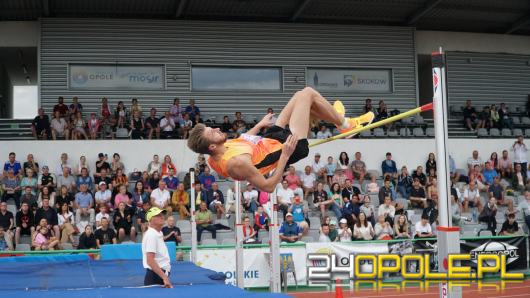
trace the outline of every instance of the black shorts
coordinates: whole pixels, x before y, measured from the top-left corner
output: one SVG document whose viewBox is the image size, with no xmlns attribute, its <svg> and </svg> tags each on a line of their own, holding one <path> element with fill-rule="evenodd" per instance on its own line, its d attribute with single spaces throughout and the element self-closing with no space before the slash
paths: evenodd
<svg viewBox="0 0 530 298">
<path fill-rule="evenodd" d="M 164 283 L 161 277 L 153 271 L 149 269 L 146 269 L 146 273 L 144 277 L 144 286 L 157 285 L 163 285 Z M 162 269 L 168 276 L 169 278 L 169 273 Z"/>
<path fill-rule="evenodd" d="M 20 227 L 20 235 L 26 235 L 31 236 L 31 229 L 29 226 L 28 228 L 24 228 Z"/>
<path fill-rule="evenodd" d="M 300 139 L 297 143 L 296 147 L 289 159 L 286 167 L 297 162 L 298 161 L 307 157 L 309 153 L 309 144 L 307 139 Z M 291 134 L 290 130 L 287 128 L 283 128 L 275 125 L 270 128 L 267 131 L 262 137 L 273 139 L 278 141 L 284 143 Z M 257 169 L 261 168 L 266 167 L 278 161 L 281 155 L 282 151 L 278 149 L 278 151 L 268 154 L 259 164 L 255 165 Z"/>
</svg>

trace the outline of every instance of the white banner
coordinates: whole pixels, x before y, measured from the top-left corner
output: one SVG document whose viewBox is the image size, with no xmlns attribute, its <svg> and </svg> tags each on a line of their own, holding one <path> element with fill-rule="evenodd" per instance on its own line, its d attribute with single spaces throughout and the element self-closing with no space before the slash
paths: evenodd
<svg viewBox="0 0 530 298">
<path fill-rule="evenodd" d="M 269 283 L 271 270 L 269 265 L 268 256 L 270 250 L 267 248 L 254 248 L 250 249 L 244 249 L 244 287 L 268 287 Z M 231 249 L 201 249 L 197 251 L 197 265 L 201 267 L 213 270 L 217 272 L 223 272 L 226 276 L 226 283 L 236 285 L 235 270 L 235 265 L 236 261 L 235 254 L 235 250 Z M 307 272 L 306 267 L 306 255 L 304 247 L 291 247 L 287 248 L 281 248 L 281 253 L 291 253 L 293 257 L 297 281 L 299 285 L 305 285 Z M 288 272 L 289 285 L 294 285 L 293 275 Z"/>
<path fill-rule="evenodd" d="M 306 79 L 307 85 L 321 91 L 342 91 L 373 92 L 388 93 L 392 92 L 392 69 L 326 69 L 308 68 L 306 73 L 307 75 Z"/>
<path fill-rule="evenodd" d="M 164 65 L 145 65 L 123 64 L 69 64 L 69 89 L 136 89 L 140 90 L 151 89 L 165 89 L 165 69 Z"/>
</svg>

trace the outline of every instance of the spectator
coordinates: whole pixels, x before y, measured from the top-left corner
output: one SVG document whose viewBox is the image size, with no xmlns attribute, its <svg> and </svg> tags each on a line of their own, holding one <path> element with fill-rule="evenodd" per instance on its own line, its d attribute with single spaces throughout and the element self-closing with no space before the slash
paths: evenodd
<svg viewBox="0 0 530 298">
<path fill-rule="evenodd" d="M 22 174 L 27 177 L 27 170 L 29 169 L 33 170 L 35 177 L 38 177 L 39 171 L 39 165 L 38 163 L 34 161 L 34 157 L 33 154 L 28 154 L 27 157 L 27 161 L 23 163 L 23 167 Z"/>
<path fill-rule="evenodd" d="M 78 164 L 74 171 L 75 175 L 82 175 L 82 172 L 83 168 L 86 168 L 87 172 L 87 174 L 90 174 L 90 168 L 87 161 L 85 156 L 83 155 L 81 156 Z"/>
<path fill-rule="evenodd" d="M 492 235 L 495 236 L 496 234 L 496 225 L 497 227 L 496 216 L 497 210 L 496 203 L 496 199 L 493 197 L 491 197 L 486 205 L 482 210 L 479 216 L 479 221 L 487 224 L 487 229 L 491 231 Z"/>
<path fill-rule="evenodd" d="M 99 153 L 98 156 L 98 160 L 96 163 L 96 171 L 94 175 L 95 180 L 96 184 L 100 181 L 97 180 L 101 175 L 102 170 L 105 170 L 105 174 L 107 174 L 111 169 L 110 164 L 106 161 L 108 160 L 108 156 L 107 154 Z"/>
<path fill-rule="evenodd" d="M 231 124 L 228 116 L 226 114 L 223 118 L 223 122 L 221 124 L 221 131 L 228 134 L 234 131 L 232 129 L 232 124 Z"/>
<path fill-rule="evenodd" d="M 341 211 L 341 216 L 342 218 L 346 218 L 348 222 L 348 225 L 351 226 L 357 221 L 357 215 L 360 211 L 360 208 L 358 208 L 357 204 L 353 202 L 347 197 L 343 197 L 342 199 L 343 201 Z"/>
<path fill-rule="evenodd" d="M 141 206 L 141 205 L 149 200 L 149 196 L 147 192 L 145 191 L 144 184 L 142 181 L 138 180 L 139 181 L 136 181 L 132 196 L 130 203 L 133 207 Z"/>
<path fill-rule="evenodd" d="M 390 177 L 392 180 L 396 179 L 398 175 L 397 170 L 396 162 L 392 160 L 392 155 L 389 151 L 386 154 L 386 159 L 382 162 L 381 166 L 383 175 L 383 178 L 386 179 L 386 177 Z"/>
<path fill-rule="evenodd" d="M 45 187 L 47 187 L 50 192 L 55 192 L 56 182 L 57 181 L 55 175 L 49 172 L 49 167 L 47 166 L 43 166 L 42 169 L 42 173 L 38 179 L 38 187 L 40 192 Z"/>
<path fill-rule="evenodd" d="M 100 123 L 101 125 L 101 135 L 102 139 L 110 137 L 110 138 L 114 139 L 114 137 L 116 130 L 116 119 L 111 115 L 112 116 L 104 117 L 102 118 Z"/>
<path fill-rule="evenodd" d="M 179 228 L 175 226 L 175 219 L 172 215 L 167 218 L 167 225 L 163 227 L 162 228 L 162 232 L 164 241 L 167 242 L 174 242 L 177 247 L 182 241 L 181 232 Z M 181 251 L 177 251 L 177 260 L 180 260 L 179 261 L 183 259 L 183 254 Z"/>
<path fill-rule="evenodd" d="M 326 183 L 326 174 L 327 172 L 325 164 L 321 161 L 321 157 L 320 153 L 316 153 L 314 157 L 314 159 L 311 166 L 313 174 L 314 173 L 315 174 L 317 179 Z"/>
<path fill-rule="evenodd" d="M 348 226 L 348 221 L 344 218 L 342 218 L 339 223 L 338 236 L 338 241 L 341 242 L 349 242 L 352 240 L 352 236 L 353 234 L 351 230 Z"/>
<path fill-rule="evenodd" d="M 200 203 L 202 202 L 206 202 L 207 200 L 207 196 L 206 191 L 202 189 L 201 185 L 199 183 L 195 183 L 194 187 L 195 193 L 195 198 L 190 198 L 194 200 L 195 201 L 191 202 L 195 204 L 195 208 L 196 210 L 200 208 Z"/>
<path fill-rule="evenodd" d="M 366 98 L 365 100 L 365 104 L 363 108 L 363 112 L 364 114 L 370 112 L 375 112 L 375 111 L 372 105 L 372 99 L 370 98 Z"/>
<path fill-rule="evenodd" d="M 231 184 L 227 192 L 225 200 L 225 204 L 226 216 L 228 218 L 231 216 L 230 213 L 234 213 L 235 211 L 236 198 L 236 194 L 234 190 L 235 188 L 234 184 Z"/>
<path fill-rule="evenodd" d="M 114 209 L 117 209 L 120 203 L 125 203 L 127 207 L 131 205 L 130 201 L 130 197 L 127 191 L 127 187 L 124 185 L 120 185 L 118 188 L 118 192 L 115 197 L 114 200 Z"/>
<path fill-rule="evenodd" d="M 242 115 L 241 112 L 237 111 L 236 113 L 235 111 L 235 119 L 232 125 L 232 127 L 233 131 L 239 134 L 241 134 L 246 132 L 246 127 L 247 123 L 242 119 Z"/>
<path fill-rule="evenodd" d="M 156 115 L 157 111 L 155 108 L 151 108 L 150 112 L 150 116 L 145 119 L 145 125 L 148 139 L 152 139 L 153 138 L 153 134 L 155 134 L 156 138 L 160 140 L 160 120 Z"/>
<path fill-rule="evenodd" d="M 124 240 L 126 235 L 129 235 L 131 241 L 134 242 L 136 241 L 136 229 L 132 226 L 133 222 L 134 210 L 133 208 L 128 208 L 125 202 L 121 201 L 118 205 L 117 209 L 115 211 L 113 218 L 114 226 L 118 233 L 118 240 L 120 243 Z"/>
<path fill-rule="evenodd" d="M 53 231 L 54 235 L 58 238 L 60 234 L 60 230 L 58 224 L 58 216 L 56 211 L 52 208 L 51 209 L 50 203 L 48 199 L 43 199 L 42 203 L 42 207 L 38 209 L 37 210 L 35 214 L 35 222 L 41 223 L 41 219 L 45 219 L 48 227 L 50 231 Z"/>
<path fill-rule="evenodd" d="M 74 240 L 73 235 L 75 231 L 73 224 L 74 224 L 74 214 L 70 211 L 67 202 L 62 204 L 58 216 L 58 225 L 61 231 L 60 243 L 65 243 L 69 242 L 74 245 Z"/>
<path fill-rule="evenodd" d="M 412 175 L 412 178 L 413 180 L 417 178 L 422 186 L 424 187 L 427 186 L 427 177 L 423 171 L 423 167 L 419 165 Z"/>
<path fill-rule="evenodd" d="M 371 204 L 371 200 L 369 195 L 364 195 L 363 200 L 363 204 L 364 205 L 360 206 L 360 212 L 362 212 L 366 215 L 368 222 L 369 220 L 372 224 L 372 226 L 375 226 L 375 213 L 373 205 Z"/>
<path fill-rule="evenodd" d="M 88 131 L 91 140 L 96 140 L 97 138 L 97 134 L 99 131 L 99 130 L 101 123 L 99 119 L 97 118 L 96 113 L 92 112 L 90 117 L 87 123 Z"/>
<path fill-rule="evenodd" d="M 208 167 L 208 165 L 206 161 L 206 159 L 203 154 L 199 154 L 197 158 L 197 163 L 195 164 L 195 168 L 198 172 L 199 175 L 203 173 L 204 173 L 206 167 Z"/>
<path fill-rule="evenodd" d="M 57 112 L 54 112 L 54 119 L 52 119 L 50 123 L 52 137 L 54 141 L 55 139 L 56 141 L 57 137 L 63 138 L 64 137 L 67 141 L 69 138 L 70 133 L 68 124 L 66 120 L 61 115 L 59 111 L 55 111 Z"/>
<path fill-rule="evenodd" d="M 352 163 L 352 169 L 353 177 L 358 180 L 361 186 L 365 178 L 371 179 L 370 178 L 370 177 L 366 172 L 366 165 L 361 159 L 361 153 L 356 151 L 355 155 L 355 159 Z"/>
<path fill-rule="evenodd" d="M 358 196 L 361 193 L 359 188 L 355 186 L 352 185 L 352 181 L 349 179 L 347 179 L 345 185 L 345 186 L 342 190 L 342 197 L 347 197 L 351 200 L 354 195 Z"/>
<path fill-rule="evenodd" d="M 345 170 L 339 169 L 338 168 L 335 172 L 334 176 L 332 178 L 332 184 L 334 183 L 338 183 L 340 187 L 341 188 L 345 187 L 346 181 L 348 178 L 345 173 Z"/>
<path fill-rule="evenodd" d="M 213 240 L 214 239 L 216 239 L 216 230 L 215 226 L 210 223 L 212 223 L 211 218 L 211 212 L 207 208 L 206 202 L 201 202 L 199 210 L 196 215 L 197 231 L 197 240 L 200 244 L 201 240 L 201 236 L 203 231 L 206 230 L 211 232 Z"/>
<path fill-rule="evenodd" d="M 486 186 L 489 186 L 493 184 L 493 182 L 494 178 L 498 175 L 497 171 L 493 168 L 493 164 L 492 163 L 488 161 L 485 165 L 485 169 L 483 173 L 485 179 L 484 183 L 485 181 Z"/>
<path fill-rule="evenodd" d="M 87 224 L 84 231 L 80 236 L 78 245 L 78 249 L 96 249 L 97 247 L 97 243 L 93 230 L 92 226 L 88 225 Z"/>
<path fill-rule="evenodd" d="M 471 100 L 466 100 L 466 105 L 463 109 L 464 124 L 466 128 L 467 128 L 471 131 L 474 131 L 474 125 L 476 124 L 477 118 L 477 113 L 475 109 L 472 105 L 472 104 Z"/>
<path fill-rule="evenodd" d="M 326 139 L 331 137 L 332 135 L 328 128 L 327 128 L 325 124 L 320 124 L 319 126 L 319 130 L 316 135 L 316 138 L 319 139 Z"/>
<path fill-rule="evenodd" d="M 131 103 L 131 110 L 130 108 L 131 114 L 135 114 L 133 113 L 138 112 L 139 116 L 143 115 L 142 114 L 142 109 L 138 102 L 137 98 L 132 98 Z"/>
<path fill-rule="evenodd" d="M 202 173 L 198 176 L 200 183 L 205 190 L 210 190 L 212 186 L 212 184 L 216 182 L 215 176 L 211 175 L 210 173 L 210 169 L 207 165 L 204 169 L 204 172 Z"/>
<path fill-rule="evenodd" d="M 98 249 L 101 249 L 101 246 L 107 244 L 117 244 L 116 234 L 114 230 L 115 229 L 110 228 L 109 225 L 109 221 L 107 218 L 103 217 L 101 220 L 101 227 L 95 231 L 96 244 Z"/>
<path fill-rule="evenodd" d="M 500 123 L 500 117 L 499 113 L 495 104 L 492 104 L 490 108 L 490 113 L 491 127 L 494 128 L 501 128 Z"/>
<path fill-rule="evenodd" d="M 325 166 L 327 178 L 327 180 L 326 180 L 329 185 L 333 184 L 332 179 L 333 181 L 333 176 L 336 170 L 336 165 L 333 161 L 333 157 L 329 156 L 328 157 L 328 162 Z"/>
<path fill-rule="evenodd" d="M 498 156 L 496 152 L 492 152 L 488 161 L 489 162 L 490 162 L 494 170 L 495 169 L 500 175 L 500 166 Z"/>
<path fill-rule="evenodd" d="M 499 166 L 499 171 L 501 175 L 502 178 L 506 178 L 511 179 L 512 177 L 513 170 L 514 168 L 508 156 L 508 152 L 507 150 L 503 150 L 502 152 L 502 156 L 499 160 L 498 162 Z"/>
<path fill-rule="evenodd" d="M 148 228 L 148 223 L 146 219 L 146 215 L 147 211 L 151 208 L 151 205 L 149 201 L 145 202 L 147 203 L 142 204 L 141 208 L 137 208 L 136 215 L 137 225 L 141 231 L 142 234 L 146 232 Z"/>
<path fill-rule="evenodd" d="M 388 110 L 387 112 L 387 107 L 384 101 L 382 100 L 380 100 L 378 104 L 378 107 L 376 111 L 376 118 L 373 120 L 376 122 L 382 120 L 383 120 L 389 117 Z"/>
<path fill-rule="evenodd" d="M 525 143 L 524 142 L 523 136 L 517 136 L 517 141 L 513 144 L 511 149 L 514 153 L 514 169 L 517 164 L 521 164 L 522 173 L 524 177 L 525 181 L 528 177 L 526 176 L 527 164 L 527 152 L 528 150 Z"/>
<path fill-rule="evenodd" d="M 156 153 L 154 156 L 153 154 L 153 160 L 150 162 L 149 163 L 147 169 L 148 174 L 151 175 L 156 171 L 156 172 L 160 172 L 161 170 L 161 164 L 159 161 L 159 157 Z"/>
<path fill-rule="evenodd" d="M 313 194 L 313 193 L 315 189 L 315 183 L 317 179 L 314 173 L 312 173 L 312 170 L 311 166 L 306 166 L 304 169 L 304 173 L 302 173 L 300 178 L 302 182 L 302 186 L 304 194 L 304 200 L 308 199 L 309 195 Z"/>
<path fill-rule="evenodd" d="M 243 219 L 243 228 L 242 226 L 243 234 L 243 243 L 246 244 L 254 244 L 256 243 L 257 231 L 251 226 L 250 222 L 250 218 L 246 215 Z"/>
<path fill-rule="evenodd" d="M 94 226 L 95 220 L 95 212 L 93 204 L 93 199 L 92 195 L 88 190 L 87 185 L 81 185 L 80 190 L 75 196 L 74 206 L 74 210 L 76 210 L 76 224 L 79 230 L 84 230 L 84 225 L 89 224 Z M 89 215 L 89 219 L 88 223 L 82 221 L 82 217 Z"/>
<path fill-rule="evenodd" d="M 437 179 L 435 178 L 432 179 L 432 183 L 427 189 L 427 205 L 433 206 L 431 205 L 435 204 L 433 205 L 438 205 L 438 196 Z"/>
<path fill-rule="evenodd" d="M 411 204 L 412 207 L 416 206 L 420 208 L 427 208 L 428 204 L 427 203 L 427 198 L 424 187 L 421 185 L 420 180 L 419 178 L 414 178 L 413 181 L 412 187 L 410 193 L 409 200 Z"/>
<path fill-rule="evenodd" d="M 294 166 L 289 166 L 287 175 L 283 178 L 288 182 L 288 187 L 292 190 L 295 195 L 304 196 L 304 193 L 301 187 L 302 186 L 302 182 L 299 176 L 296 174 Z"/>
<path fill-rule="evenodd" d="M 430 173 L 430 170 L 433 169 L 436 173 L 436 162 L 434 153 L 429 153 L 425 168 L 427 173 Z"/>
<path fill-rule="evenodd" d="M 277 201 L 279 206 L 278 209 L 283 212 L 284 218 L 287 213 L 291 205 L 294 201 L 294 197 L 295 195 L 292 189 L 287 186 L 289 185 L 287 180 L 283 180 L 281 184 L 277 186 L 276 191 Z"/>
<path fill-rule="evenodd" d="M 393 225 L 396 209 L 391 203 L 390 197 L 385 197 L 384 202 L 383 204 L 379 205 L 378 210 L 378 215 L 383 215 L 386 221 Z"/>
<path fill-rule="evenodd" d="M 62 175 L 58 176 L 57 181 L 57 187 L 59 188 L 63 186 L 63 185 L 67 187 L 68 191 L 71 193 L 76 193 L 77 189 L 76 182 L 75 178 L 71 175 L 70 174 L 70 167 L 66 166 L 64 166 Z"/>
<path fill-rule="evenodd" d="M 268 216 L 264 211 L 264 210 L 263 206 L 258 206 L 257 210 L 254 216 L 254 228 L 256 231 L 263 230 L 261 229 L 268 231 L 269 229 L 269 220 Z"/>
<path fill-rule="evenodd" d="M 413 178 L 409 174 L 406 166 L 401 167 L 401 172 L 399 176 L 398 175 L 397 191 L 403 198 L 408 199 L 409 199 L 412 188 L 413 182 Z"/>
<path fill-rule="evenodd" d="M 179 124 L 181 129 L 180 130 L 180 134 L 182 138 L 183 139 L 187 139 L 189 136 L 189 132 L 192 128 L 194 125 L 193 121 L 191 119 L 190 121 L 190 116 L 188 113 L 184 113 L 182 118 L 180 120 Z"/>
<path fill-rule="evenodd" d="M 189 100 L 189 104 L 186 108 L 185 111 L 188 115 L 189 113 L 190 118 L 194 119 L 196 115 L 200 115 L 200 109 L 195 104 L 195 100 L 191 99 Z"/>
<path fill-rule="evenodd" d="M 52 206 L 55 206 L 56 209 L 59 210 L 61 205 L 64 203 L 68 204 L 70 208 L 73 208 L 73 202 L 75 199 L 73 195 L 68 192 L 68 188 L 66 186 L 62 186 L 59 190 L 59 193 L 54 199 L 55 202 L 53 202 L 52 196 L 44 196 L 43 193 L 44 193 L 46 188 L 43 188 L 43 191 L 42 191 L 38 201 L 39 207 L 42 207 L 42 203 L 45 198 L 47 198 Z"/>
<path fill-rule="evenodd" d="M 512 176 L 512 186 L 514 190 L 521 191 L 525 189 L 526 185 L 526 180 L 524 175 L 522 171 L 521 164 L 516 164 L 515 166 L 515 170 Z"/>
<path fill-rule="evenodd" d="M 393 230 L 391 226 L 385 219 L 384 215 L 380 215 L 379 217 L 378 215 L 378 221 L 375 225 L 374 232 L 375 230 L 375 238 L 378 240 L 392 240 L 393 232 Z"/>
<path fill-rule="evenodd" d="M 371 224 L 367 219 L 365 214 L 361 211 L 359 214 L 358 220 L 354 226 L 354 230 L 353 233 L 355 239 L 362 240 L 371 240 L 374 238 L 375 232 Z"/>
<path fill-rule="evenodd" d="M 484 162 L 482 160 L 479 156 L 479 154 L 477 150 L 474 150 L 472 153 L 472 157 L 468 158 L 467 163 L 469 172 L 470 171 L 472 171 L 477 164 L 480 168 L 480 171 L 482 171 L 484 166 Z"/>
<path fill-rule="evenodd" d="M 109 118 L 111 114 L 110 111 L 111 109 L 108 103 L 108 99 L 104 97 L 103 96 L 101 105 L 100 110 L 101 117 L 105 119 L 105 118 Z"/>
<path fill-rule="evenodd" d="M 416 223 L 415 228 L 415 234 L 416 232 L 415 238 L 426 238 L 433 237 L 432 229 L 430 224 L 429 223 L 429 215 L 425 213 L 423 213 L 421 217 L 421 220 Z"/>
<path fill-rule="evenodd" d="M 521 212 L 521 216 L 522 218 L 525 222 L 528 229 L 530 229 L 530 191 L 526 190 L 524 193 L 524 199 L 520 199 L 517 212 Z"/>
<path fill-rule="evenodd" d="M 118 175 L 118 170 L 122 169 L 122 173 L 121 173 L 122 175 L 124 170 L 125 172 L 125 167 L 123 163 L 122 161 L 121 163 L 121 158 L 119 154 L 114 152 L 112 161 L 110 164 L 111 175 L 113 175 L 118 177 L 121 175 Z"/>
<path fill-rule="evenodd" d="M 340 207 L 335 203 L 335 199 L 330 196 L 328 196 L 327 192 L 323 189 L 323 185 L 320 181 L 317 185 L 316 191 L 313 193 L 314 197 L 314 203 L 315 207 L 320 209 L 323 218 L 326 214 L 326 210 L 332 210 L 335 214 L 337 218 L 340 218 L 341 214 Z"/>
<path fill-rule="evenodd" d="M 379 193 L 380 190 L 379 185 L 376 180 L 377 178 L 375 175 L 373 176 L 371 176 L 370 182 L 366 184 L 366 192 L 374 194 L 375 193 Z"/>
<path fill-rule="evenodd" d="M 4 191 L 2 198 L 2 202 L 6 202 L 10 199 L 14 200 L 18 210 L 20 207 L 20 194 L 21 188 L 20 184 L 21 182 L 18 176 L 15 176 L 14 168 L 9 168 L 7 171 L 7 176 L 4 176 L 2 180 L 2 188 Z M 6 233 L 8 232 L 6 228 Z"/>
<path fill-rule="evenodd" d="M 259 195 L 257 190 L 255 190 L 252 184 L 248 183 L 246 187 L 246 189 L 243 193 L 243 201 L 242 203 L 245 210 L 250 212 L 253 213 L 256 211 L 258 204 L 257 200 Z"/>
<path fill-rule="evenodd" d="M 140 116 L 140 112 L 138 111 L 134 111 L 130 121 L 131 133 L 131 138 L 134 139 L 143 139 L 145 130 L 145 126 L 144 119 Z"/>
<path fill-rule="evenodd" d="M 62 153 L 60 157 L 60 164 L 56 167 L 55 171 L 58 176 L 63 174 L 64 170 L 64 168 L 68 168 L 70 174 L 72 174 L 71 170 L 72 168 L 72 167 L 68 162 L 68 154 L 64 153 Z"/>
<path fill-rule="evenodd" d="M 111 203 L 112 194 L 110 190 L 107 189 L 107 185 L 105 181 L 101 181 L 100 183 L 99 181 L 99 189 L 95 194 L 95 202 L 97 206 L 103 205 L 108 206 L 109 210 L 113 210 L 113 207 Z"/>
<path fill-rule="evenodd" d="M 164 178 L 168 175 L 171 169 L 175 172 L 173 173 L 177 173 L 177 169 L 175 165 L 174 165 L 170 156 L 169 155 L 165 155 L 164 157 L 164 161 L 161 166 L 161 177 Z"/>
<path fill-rule="evenodd" d="M 402 215 L 399 215 L 394 226 L 394 229 L 395 239 L 410 239 L 411 237 L 409 233 L 408 221 L 405 215 L 401 214 Z"/>
<path fill-rule="evenodd" d="M 69 105 L 69 114 L 75 114 L 79 112 L 82 113 L 83 109 L 82 104 L 78 102 L 78 97 L 76 96 L 75 95 L 72 99 L 73 103 Z"/>
<path fill-rule="evenodd" d="M 383 185 L 379 190 L 378 196 L 379 202 L 380 205 L 384 203 L 384 199 L 387 197 L 389 197 L 393 200 L 395 196 L 394 195 L 393 189 L 391 187 L 391 183 L 390 179 L 385 179 Z"/>
<path fill-rule="evenodd" d="M 485 106 L 482 111 L 478 116 L 479 120 L 477 127 L 477 129 L 484 128 L 490 128 L 492 127 L 491 112 L 489 106 Z"/>
<path fill-rule="evenodd" d="M 353 179 L 353 175 L 351 170 L 349 157 L 347 153 L 345 152 L 341 152 L 338 159 L 337 168 L 338 169 L 342 170 L 348 179 Z"/>
<path fill-rule="evenodd" d="M 175 122 L 171 116 L 169 112 L 165 112 L 164 117 L 161 118 L 160 121 L 161 138 L 166 139 L 174 138 L 175 136 L 175 130 L 176 126 Z"/>
<path fill-rule="evenodd" d="M 103 204 L 100 204 L 99 207 L 99 211 L 96 215 L 96 221 L 95 225 L 96 229 L 99 229 L 101 226 L 101 221 L 104 217 L 105 218 L 110 221 L 110 214 L 108 213 L 108 209 L 107 205 Z"/>
<path fill-rule="evenodd" d="M 35 207 L 37 206 L 37 197 L 31 193 L 31 188 L 30 186 L 26 186 L 24 189 L 24 194 L 21 196 L 20 201 L 21 203 L 24 202 L 28 203 L 30 206 Z M 19 209 L 21 208 L 17 208 L 17 210 Z M 49 193 L 48 196 L 49 198 Z"/>
<path fill-rule="evenodd" d="M 151 192 L 150 199 L 151 206 L 161 208 L 159 209 L 166 210 L 167 214 L 172 214 L 172 209 L 170 205 L 170 201 L 171 199 L 170 194 L 166 187 L 165 181 L 161 180 L 158 187 Z"/>
<path fill-rule="evenodd" d="M 331 242 L 330 238 L 329 237 L 330 228 L 328 224 L 325 223 L 321 225 L 320 231 L 320 235 L 318 241 L 318 242 L 322 242 L 326 243 L 327 242 Z"/>
<path fill-rule="evenodd" d="M 117 120 L 117 122 L 116 124 L 118 128 L 125 128 L 127 117 L 128 119 L 128 114 L 127 109 L 124 105 L 123 101 L 119 101 L 115 111 L 114 116 Z"/>
<path fill-rule="evenodd" d="M 68 107 L 64 104 L 64 98 L 61 96 L 62 97 L 58 97 L 58 104 L 54 105 L 53 111 L 54 113 L 59 112 L 60 117 L 63 118 L 67 116 L 69 111 Z"/>
<path fill-rule="evenodd" d="M 44 109 L 39 107 L 38 112 L 38 116 L 37 116 L 33 119 L 31 128 L 32 130 L 33 137 L 37 139 L 42 139 L 46 140 L 51 134 L 51 130 L 49 117 L 48 116 L 44 114 Z"/>
<path fill-rule="evenodd" d="M 12 230 L 15 226 L 14 217 L 13 213 L 7 210 L 7 203 L 1 201 L 0 206 L 0 225 L 3 229 L 3 239 L 4 237 L 6 243 L 9 248 L 9 250 L 14 250 L 13 243 L 13 235 L 14 237 Z"/>
<path fill-rule="evenodd" d="M 80 176 L 77 177 L 77 179 L 76 183 L 77 191 L 80 191 L 80 186 L 84 184 L 85 185 L 87 185 L 88 190 L 91 191 L 94 189 L 94 184 L 92 179 L 89 175 L 87 168 L 82 168 L 80 175 Z"/>
<path fill-rule="evenodd" d="M 476 185 L 475 181 L 471 180 L 468 185 L 464 192 L 463 207 L 464 212 L 468 212 L 469 211 L 469 207 L 477 207 L 479 211 L 479 213 L 482 209 L 482 205 L 478 188 Z"/>
<path fill-rule="evenodd" d="M 16 220 L 15 241 L 16 246 L 20 243 L 20 239 L 22 235 L 31 236 L 35 230 L 34 226 L 35 226 L 34 214 L 30 209 L 28 203 L 22 203 L 21 209 L 17 212 L 16 216 Z"/>
<path fill-rule="evenodd" d="M 85 128 L 87 125 L 86 121 L 82 118 L 82 116 L 81 112 L 77 112 L 75 115 L 74 124 L 74 129 L 72 133 L 72 139 L 74 140 L 81 139 L 82 136 L 85 140 L 88 140 L 88 137 Z"/>
<path fill-rule="evenodd" d="M 4 167 L 3 168 L 4 172 L 9 172 L 7 171 L 12 170 L 14 175 L 17 176 L 21 175 L 22 166 L 21 166 L 20 162 L 16 161 L 16 155 L 14 152 L 10 152 L 12 153 L 9 153 L 9 160 L 4 163 Z"/>
<path fill-rule="evenodd" d="M 181 113 L 185 110 L 180 106 L 180 99 L 178 98 L 174 98 L 173 104 L 170 109 L 170 114 L 175 122 L 179 121 L 181 117 Z"/>
<path fill-rule="evenodd" d="M 35 233 L 32 246 L 34 247 L 34 249 L 38 251 L 43 250 L 55 250 L 60 249 L 59 244 L 59 240 L 56 239 L 56 237 L 50 237 L 48 228 L 46 227 L 39 227 L 39 229 L 37 233 Z"/>
<path fill-rule="evenodd" d="M 207 204 L 211 212 L 216 214 L 217 215 L 217 219 L 220 219 L 225 212 L 224 205 L 225 202 L 223 193 L 219 190 L 218 184 L 214 182 L 212 185 L 212 189 L 206 192 L 207 198 Z"/>
<path fill-rule="evenodd" d="M 504 189 L 500 184 L 500 176 L 499 178 L 498 176 L 494 178 L 494 182 L 489 188 L 489 195 L 490 197 L 494 197 L 496 199 L 497 205 L 506 206 L 508 207 L 508 214 L 515 213 L 513 200 L 510 198 L 506 198 L 505 196 Z"/>
<path fill-rule="evenodd" d="M 500 124 L 501 128 L 509 128 L 510 130 L 513 129 L 513 120 L 510 116 L 510 114 L 508 108 L 505 103 L 501 103 L 500 106 L 499 112 Z"/>
<path fill-rule="evenodd" d="M 279 235 L 282 242 L 292 243 L 296 242 L 300 240 L 302 236 L 302 231 L 296 222 L 293 221 L 293 214 L 291 213 L 287 213 L 285 217 L 286 220 L 283 222 L 279 230 Z"/>
<path fill-rule="evenodd" d="M 175 175 L 174 169 L 169 169 L 168 175 L 163 179 L 166 183 L 167 189 L 171 192 L 175 191 L 180 183 L 177 177 L 174 176 L 174 173 Z"/>
<path fill-rule="evenodd" d="M 294 202 L 291 206 L 289 210 L 289 214 L 290 212 L 293 216 L 293 219 L 298 225 L 302 231 L 302 235 L 306 235 L 309 229 L 309 225 L 306 219 L 307 217 L 308 210 L 307 209 L 302 202 L 300 197 L 299 196 L 295 196 Z"/>
</svg>

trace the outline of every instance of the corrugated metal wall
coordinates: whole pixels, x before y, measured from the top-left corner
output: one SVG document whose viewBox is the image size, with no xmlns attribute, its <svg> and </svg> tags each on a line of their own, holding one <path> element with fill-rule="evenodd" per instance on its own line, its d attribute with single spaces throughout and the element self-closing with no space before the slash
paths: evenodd
<svg viewBox="0 0 530 298">
<path fill-rule="evenodd" d="M 450 105 L 464 105 L 467 99 L 472 100 L 477 110 L 485 105 L 498 104 L 504 101 L 514 111 L 516 106 L 524 106 L 530 93 L 530 56 L 502 54 L 474 53 L 463 52 L 447 52 L 448 101 Z"/>
<path fill-rule="evenodd" d="M 77 95 L 88 111 L 96 110 L 102 96 L 108 97 L 113 107 L 120 99 L 130 103 L 130 98 L 137 97 L 144 108 L 153 106 L 164 110 L 170 107 L 173 97 L 180 97 L 187 105 L 187 100 L 193 98 L 206 115 L 232 115 L 237 109 L 249 114 L 262 115 L 270 105 L 278 111 L 294 93 L 305 86 L 305 67 L 326 67 L 393 68 L 394 94 L 372 94 L 374 100 L 384 99 L 390 108 L 407 109 L 416 105 L 414 28 L 350 26 L 336 26 L 300 24 L 218 22 L 100 19 L 42 19 L 41 58 L 41 103 L 47 111 L 51 110 L 58 96 L 64 96 L 67 102 L 71 102 L 71 97 Z M 67 91 L 67 62 L 94 62 L 117 63 L 166 63 L 166 91 Z M 190 92 L 190 64 L 219 65 L 279 66 L 283 68 L 283 92 Z M 327 97 L 344 99 L 347 108 L 359 111 L 363 105 L 366 94 L 323 93 Z"/>
</svg>

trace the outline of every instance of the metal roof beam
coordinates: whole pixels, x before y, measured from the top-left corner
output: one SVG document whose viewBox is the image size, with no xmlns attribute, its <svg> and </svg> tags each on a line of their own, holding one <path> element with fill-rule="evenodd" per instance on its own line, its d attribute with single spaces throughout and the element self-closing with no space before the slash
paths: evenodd
<svg viewBox="0 0 530 298">
<path fill-rule="evenodd" d="M 295 22 L 297 18 L 301 15 L 303 11 L 306 7 L 311 1 L 312 0 L 302 0 L 298 6 L 295 10 L 293 14 L 290 19 L 291 22 Z"/>
<path fill-rule="evenodd" d="M 182 15 L 187 5 L 188 1 L 189 0 L 180 0 L 175 14 L 175 18 L 180 18 Z"/>
<path fill-rule="evenodd" d="M 441 2 L 444 0 L 430 0 L 425 3 L 425 5 L 416 11 L 410 16 L 407 19 L 406 24 L 409 25 L 413 25 L 425 15 L 433 9 Z"/>
<path fill-rule="evenodd" d="M 49 17 L 50 15 L 50 1 L 48 0 L 42 0 L 42 13 L 44 17 Z"/>
<path fill-rule="evenodd" d="M 505 31 L 505 34 L 510 34 L 514 32 L 530 22 L 530 13 L 529 13 L 524 16 L 520 18 L 511 25 L 509 29 Z"/>
</svg>

